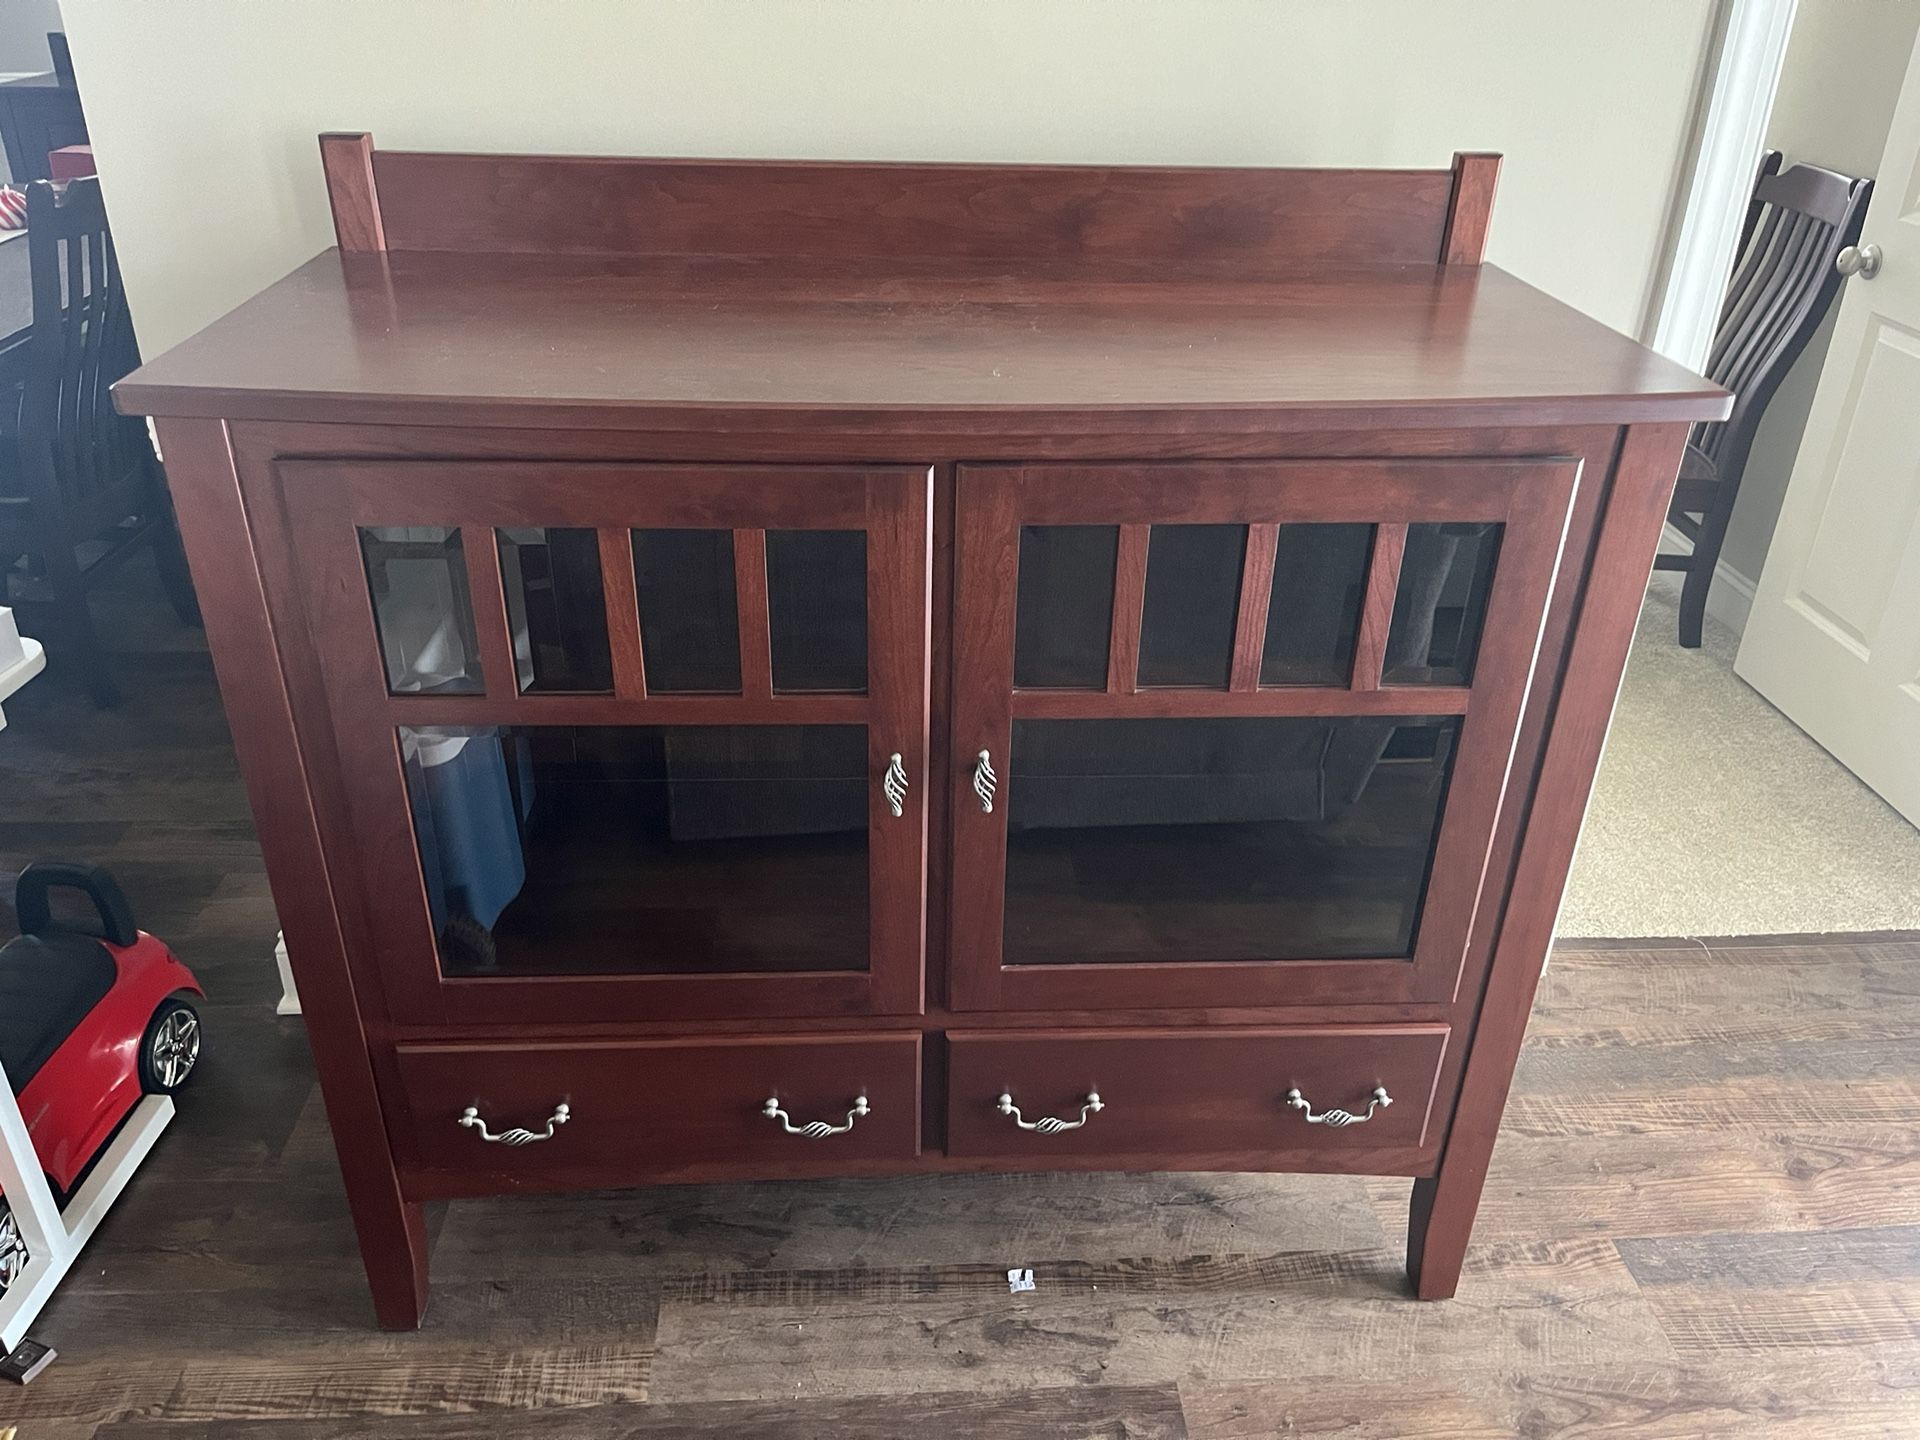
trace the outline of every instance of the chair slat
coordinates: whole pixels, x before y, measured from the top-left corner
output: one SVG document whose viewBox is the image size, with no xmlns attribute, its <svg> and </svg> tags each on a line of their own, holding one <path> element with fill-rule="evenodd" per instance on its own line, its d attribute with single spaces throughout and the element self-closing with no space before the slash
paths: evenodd
<svg viewBox="0 0 1920 1440">
<path fill-rule="evenodd" d="M 1811 222 L 1801 215 L 1790 215 L 1775 233 L 1772 243 L 1716 338 L 1715 353 L 1710 363 L 1710 375 L 1717 380 L 1726 372 L 1734 356 L 1745 345 L 1767 304 L 1769 295 L 1779 284 L 1782 273 L 1802 245 Z"/>
<path fill-rule="evenodd" d="M 1784 212 L 1775 207 L 1762 207 L 1763 216 L 1757 230 L 1744 247 L 1732 281 L 1724 298 L 1714 337 L 1713 354 L 1717 355 L 1730 329 L 1735 311 L 1745 300 L 1763 269 L 1766 258 L 1776 241 L 1786 217 Z M 1710 357 L 1709 371 L 1713 363 Z"/>
</svg>

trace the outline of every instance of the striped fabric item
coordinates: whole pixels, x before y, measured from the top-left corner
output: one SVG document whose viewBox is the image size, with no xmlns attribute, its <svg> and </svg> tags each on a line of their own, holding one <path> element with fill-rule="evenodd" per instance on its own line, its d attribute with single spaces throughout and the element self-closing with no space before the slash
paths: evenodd
<svg viewBox="0 0 1920 1440">
<path fill-rule="evenodd" d="M 25 228 L 27 221 L 27 209 L 26 198 L 23 192 L 10 186 L 0 186 L 0 230 L 17 230 Z"/>
</svg>

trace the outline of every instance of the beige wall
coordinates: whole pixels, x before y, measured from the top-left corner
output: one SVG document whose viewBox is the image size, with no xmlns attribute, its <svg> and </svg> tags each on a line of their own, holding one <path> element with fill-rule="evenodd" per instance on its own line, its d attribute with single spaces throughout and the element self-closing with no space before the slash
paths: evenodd
<svg viewBox="0 0 1920 1440">
<path fill-rule="evenodd" d="M 1800 0 L 1768 135 L 1768 145 L 1782 151 L 1788 164 L 1803 160 L 1855 175 L 1875 175 L 1920 23 L 1920 0 Z M 1791 474 L 1833 327 L 1832 314 L 1777 391 L 1760 425 L 1722 552 L 1722 563 L 1750 583 L 1758 580 Z M 1734 619 L 1740 613 L 1738 601 L 1728 607 L 1716 600 L 1716 612 Z M 1887 203 L 1876 195 L 1871 208 Z"/>
<path fill-rule="evenodd" d="M 131 297 L 148 354 L 176 341 L 331 242 L 313 136 L 322 129 L 370 129 L 385 147 L 809 157 L 1444 166 L 1455 148 L 1507 152 L 1490 256 L 1617 327 L 1639 330 L 1665 231 L 1714 11 L 1714 0 L 919 0 L 378 0 L 65 0 L 67 27 Z"/>
</svg>

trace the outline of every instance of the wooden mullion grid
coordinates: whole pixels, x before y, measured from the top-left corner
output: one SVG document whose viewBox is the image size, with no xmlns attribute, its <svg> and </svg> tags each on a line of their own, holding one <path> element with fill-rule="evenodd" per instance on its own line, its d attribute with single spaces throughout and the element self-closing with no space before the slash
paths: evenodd
<svg viewBox="0 0 1920 1440">
<path fill-rule="evenodd" d="M 1231 667 L 1230 689 L 1235 692 L 1252 692 L 1259 688 L 1273 583 L 1279 526 L 1268 523 L 1249 524 L 1244 554 Z"/>
<path fill-rule="evenodd" d="M 519 677 L 513 651 L 511 630 L 495 528 L 487 525 L 467 524 L 459 527 L 467 572 L 472 616 L 487 699 L 503 699 L 519 695 Z"/>
<path fill-rule="evenodd" d="M 1269 687 L 1246 691 L 1175 687 L 1149 688 L 1118 695 L 1095 690 L 1017 689 L 1012 694 L 1012 716 L 1020 719 L 1173 718 L 1256 716 L 1289 717 L 1392 715 L 1429 716 L 1466 714 L 1472 696 L 1468 687 L 1405 685 L 1364 690 L 1333 687 Z"/>
<path fill-rule="evenodd" d="M 1387 647 L 1398 590 L 1408 531 L 1406 523 L 1382 523 L 1375 527 L 1359 629 L 1355 647 L 1350 687 L 1357 692 L 1373 692 L 1381 689 Z"/>
<path fill-rule="evenodd" d="M 1129 695 L 1138 690 L 1138 666 L 1150 530 L 1149 524 L 1121 524 L 1118 532 L 1107 686 L 1108 695 Z"/>
<path fill-rule="evenodd" d="M 773 697 L 771 670 L 770 627 L 765 529 L 734 529 L 733 534 L 737 597 L 741 696 L 747 700 L 768 701 Z"/>
<path fill-rule="evenodd" d="M 614 694 L 622 700 L 643 700 L 647 698 L 643 642 L 638 613 L 637 588 L 630 529 L 623 527 L 597 531 L 608 639 L 611 658 Z"/>
<path fill-rule="evenodd" d="M 855 693 L 796 694 L 756 700 L 732 694 L 677 694 L 630 698 L 605 693 L 489 694 L 479 695 L 436 694 L 387 696 L 383 703 L 386 718 L 393 724 L 410 726 L 539 725 L 678 725 L 785 723 L 798 724 L 865 724 L 871 711 L 868 696 Z"/>
</svg>

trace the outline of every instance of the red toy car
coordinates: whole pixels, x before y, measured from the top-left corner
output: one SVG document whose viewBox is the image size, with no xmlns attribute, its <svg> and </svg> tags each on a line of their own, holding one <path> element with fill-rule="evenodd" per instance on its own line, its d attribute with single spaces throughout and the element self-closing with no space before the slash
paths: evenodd
<svg viewBox="0 0 1920 1440">
<path fill-rule="evenodd" d="M 163 942 L 136 928 L 128 903 L 113 876 L 101 866 L 43 863 L 30 864 L 17 879 L 15 901 L 21 935 L 0 949 L 0 1056 L 40 1162 L 57 1197 L 70 1195 L 89 1165 L 144 1094 L 173 1094 L 187 1082 L 201 1053 L 201 1028 L 193 997 L 205 998 L 199 983 Z M 97 932 L 53 920 L 48 893 L 59 886 L 79 889 L 91 899 L 101 921 Z M 23 1262 L 19 1236 L 4 1197 L 0 1197 L 0 1291 L 4 1291 Z"/>
</svg>

